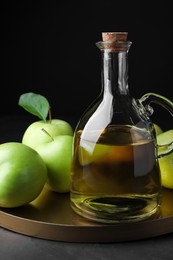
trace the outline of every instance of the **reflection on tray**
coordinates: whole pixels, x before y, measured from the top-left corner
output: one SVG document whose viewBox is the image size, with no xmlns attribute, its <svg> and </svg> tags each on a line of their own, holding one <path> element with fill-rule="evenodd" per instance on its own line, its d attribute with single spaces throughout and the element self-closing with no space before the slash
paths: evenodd
<svg viewBox="0 0 173 260">
<path fill-rule="evenodd" d="M 17 208 L 9 209 L 1 209 L 2 211 L 19 217 L 37 221 L 43 221 L 43 222 L 67 225 L 90 225 L 88 226 L 96 225 L 98 226 L 103 224 L 96 223 L 85 219 L 81 217 L 74 213 L 70 206 L 70 193 L 63 194 L 59 194 L 48 190 L 48 189 L 44 188 L 44 189 L 38 198 L 28 205 Z M 159 214 L 154 218 L 165 218 L 173 215 L 173 205 L 172 201 L 173 195 L 173 190 L 163 188 L 162 195 L 162 201 L 161 208 Z"/>
</svg>

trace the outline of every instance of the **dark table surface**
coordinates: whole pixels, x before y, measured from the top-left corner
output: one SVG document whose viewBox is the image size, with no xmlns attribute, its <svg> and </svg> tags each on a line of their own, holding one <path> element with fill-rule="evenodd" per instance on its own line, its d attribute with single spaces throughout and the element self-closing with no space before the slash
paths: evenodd
<svg viewBox="0 0 173 260">
<path fill-rule="evenodd" d="M 143 240 L 130 242 L 112 243 L 107 244 L 93 243 L 72 243 L 46 240 L 30 237 L 12 232 L 13 231 L 8 231 L 0 227 L 0 258 L 3 260 L 18 260 L 31 259 L 52 260 L 56 259 L 63 260 L 106 260 L 110 259 L 127 260 L 127 259 L 132 260 L 171 260 L 173 255 L 173 234 L 166 235 L 159 237 Z"/>
<path fill-rule="evenodd" d="M 56 259 L 65 260 L 72 259 L 79 260 L 99 260 L 116 259 L 125 260 L 123 259 L 136 260 L 141 259 L 148 260 L 168 260 L 173 258 L 173 233 L 136 241 L 108 243 L 77 243 L 57 241 L 38 238 L 32 237 L 14 232 L 3 227 L 0 227 L 0 259 L 5 260 L 9 260 L 14 259 L 18 260 L 22 259 L 45 259 L 52 260 Z M 3 116 L 1 119 L 0 132 L 1 130 L 0 143 L 11 141 L 20 141 L 23 133 L 27 126 L 31 123 L 33 119 L 17 116 Z M 75 125 L 76 121 L 72 120 L 72 124 Z"/>
</svg>

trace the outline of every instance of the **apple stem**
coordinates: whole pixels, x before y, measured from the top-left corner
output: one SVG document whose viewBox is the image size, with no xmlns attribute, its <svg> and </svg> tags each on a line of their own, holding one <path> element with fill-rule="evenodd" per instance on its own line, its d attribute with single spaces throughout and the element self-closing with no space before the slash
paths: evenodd
<svg viewBox="0 0 173 260">
<path fill-rule="evenodd" d="M 53 141 L 54 141 L 53 137 L 43 128 L 42 127 L 42 131 L 48 135 L 52 140 Z"/>
</svg>

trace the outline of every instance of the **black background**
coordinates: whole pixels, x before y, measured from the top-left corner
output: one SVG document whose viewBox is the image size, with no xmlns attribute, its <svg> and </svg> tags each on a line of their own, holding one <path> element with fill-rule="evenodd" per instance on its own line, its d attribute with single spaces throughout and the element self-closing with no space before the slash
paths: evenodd
<svg viewBox="0 0 173 260">
<path fill-rule="evenodd" d="M 155 92 L 163 95 L 173 100 L 172 84 L 173 66 L 172 38 L 173 30 L 172 28 L 173 20 L 171 1 L 162 1 L 153 3 L 153 1 L 118 1 L 114 0 L 98 1 L 62 1 L 12 1 L 3 1 L 1 8 L 2 16 L 3 20 L 1 33 L 3 45 L 1 52 L 3 72 L 1 79 L 1 92 L 0 115 L 8 115 L 17 114 L 26 115 L 26 111 L 18 105 L 18 100 L 21 94 L 28 92 L 34 92 L 44 95 L 48 99 L 52 109 L 52 117 L 72 117 L 79 118 L 84 110 L 96 97 L 100 92 L 101 87 L 100 82 L 100 52 L 96 47 L 95 43 L 100 40 L 102 31 L 128 31 L 128 38 L 132 43 L 129 54 L 129 86 L 131 95 L 137 98 L 148 92 Z M 168 113 L 158 107 L 155 111 L 156 119 L 165 118 L 172 119 Z"/>
</svg>

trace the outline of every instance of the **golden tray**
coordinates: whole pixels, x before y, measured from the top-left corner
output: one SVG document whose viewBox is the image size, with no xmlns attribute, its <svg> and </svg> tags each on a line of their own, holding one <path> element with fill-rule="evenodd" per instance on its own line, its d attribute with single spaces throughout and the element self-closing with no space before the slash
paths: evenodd
<svg viewBox="0 0 173 260">
<path fill-rule="evenodd" d="M 71 242 L 96 242 L 105 243 L 125 241 L 136 240 L 159 236 L 173 232 L 173 190 L 163 188 L 162 193 L 162 203 L 160 209 L 159 215 L 155 216 L 154 218 L 143 221 L 132 223 L 110 224 L 102 224 L 87 220 L 73 212 L 70 206 L 70 193 L 60 194 L 47 190 L 49 189 L 44 188 L 41 194 L 31 203 L 25 206 L 10 209 L 4 208 L 0 208 L 0 226 L 15 232 L 33 237 L 51 240 Z"/>
</svg>

